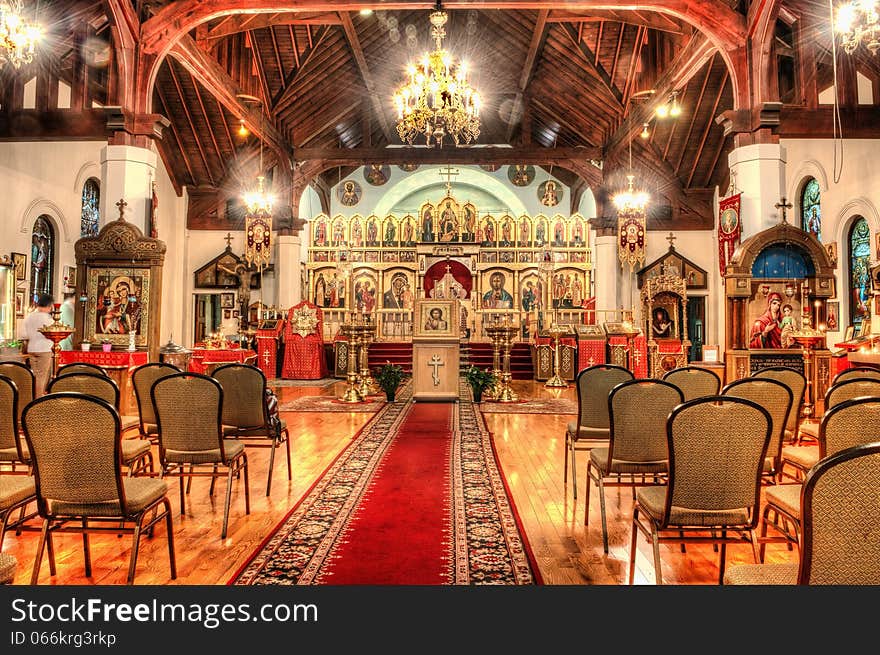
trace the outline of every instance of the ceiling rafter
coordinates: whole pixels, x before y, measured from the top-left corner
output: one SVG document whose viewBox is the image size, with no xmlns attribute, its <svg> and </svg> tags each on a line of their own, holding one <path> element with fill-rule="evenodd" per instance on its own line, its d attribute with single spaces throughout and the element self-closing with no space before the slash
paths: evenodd
<svg viewBox="0 0 880 655">
<path fill-rule="evenodd" d="M 622 110 L 622 96 L 620 92 L 614 85 L 610 75 L 602 66 L 598 61 L 598 47 L 595 53 L 580 39 L 578 33 L 571 24 L 560 24 L 560 28 L 575 46 L 578 51 L 604 84 L 607 90 L 613 98 L 615 98 L 620 106 L 618 110 Z"/>
<path fill-rule="evenodd" d="M 170 121 L 170 125 L 172 133 L 179 146 L 184 165 L 190 180 L 195 182 L 197 178 L 194 174 L 190 160 L 186 150 L 183 146 L 183 143 L 174 121 Z M 162 109 L 162 113 L 166 116 L 172 115 L 168 107 L 167 102 L 161 89 L 156 84 L 155 92 L 158 97 Z"/>
<path fill-rule="evenodd" d="M 312 42 L 311 35 L 309 39 L 310 45 L 300 63 L 285 79 L 284 84 L 284 90 L 277 98 L 273 99 L 272 106 L 273 111 L 277 111 L 283 108 L 293 100 L 295 87 L 294 84 L 305 70 L 309 68 L 312 63 L 313 55 L 319 51 L 319 47 L 330 33 L 332 28 L 327 26 L 321 33 L 316 41 Z"/>
<path fill-rule="evenodd" d="M 524 95 L 529 86 L 540 59 L 540 55 L 547 38 L 547 18 L 550 12 L 546 9 L 538 11 L 535 24 L 523 67 L 522 75 L 520 76 L 518 88 L 513 103 L 512 116 L 523 115 Z M 510 142 L 516 127 L 522 121 L 510 120 L 506 140 Z"/>
<path fill-rule="evenodd" d="M 175 88 L 181 100 L 182 108 L 192 134 L 207 175 L 213 187 L 215 184 L 214 178 L 198 133 L 195 127 L 194 121 L 186 101 L 186 97 L 183 91 L 178 77 L 175 71 L 173 63 L 169 62 L 168 69 Z"/>
<path fill-rule="evenodd" d="M 703 102 L 708 84 L 711 78 L 712 71 L 712 67 L 710 64 L 706 69 L 700 88 L 698 97 L 693 104 L 693 109 L 690 113 L 690 119 L 688 123 L 688 129 L 675 166 L 676 175 L 680 174 L 681 168 L 685 153 L 690 142 L 697 118 L 699 110 Z"/>
<path fill-rule="evenodd" d="M 705 122 L 703 130 L 696 155 L 693 159 L 692 167 L 685 186 L 690 188 L 699 162 L 702 157 L 703 150 L 714 121 L 710 120 Z M 718 115 L 718 108 L 724 91 L 724 87 L 728 80 L 729 74 L 725 66 L 721 83 L 718 89 L 710 114 L 711 118 Z"/>
<path fill-rule="evenodd" d="M 688 34 L 690 29 L 674 18 L 658 13 L 644 13 L 632 11 L 623 11 L 591 9 L 588 14 L 558 9 L 554 9 L 548 18 L 548 22 L 568 22 L 581 24 L 610 21 L 677 34 Z"/>
<path fill-rule="evenodd" d="M 262 95 L 262 103 L 267 104 L 271 95 L 268 86 L 268 82 L 262 58 L 262 55 L 259 49 L 259 45 L 253 37 L 253 32 L 248 31 L 246 42 L 250 47 L 255 65 L 256 72 Z"/>
<path fill-rule="evenodd" d="M 218 24 L 208 29 L 204 39 L 209 40 L 215 40 L 229 36 L 236 33 L 277 26 L 312 25 L 340 25 L 339 16 L 333 12 L 318 12 L 314 13 L 292 12 L 280 12 L 271 14 L 247 14 L 227 16 Z"/>
<path fill-rule="evenodd" d="M 388 121 L 382 101 L 379 95 L 372 75 L 366 61 L 361 43 L 349 13 L 340 11 L 340 16 L 347 43 L 353 55 L 368 94 L 381 129 L 386 141 L 390 143 L 392 139 Z"/>
</svg>

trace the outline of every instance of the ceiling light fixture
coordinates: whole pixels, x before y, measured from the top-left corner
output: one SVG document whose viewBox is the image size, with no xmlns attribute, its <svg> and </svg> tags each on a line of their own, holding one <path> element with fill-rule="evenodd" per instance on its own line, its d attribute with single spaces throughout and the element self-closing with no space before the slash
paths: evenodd
<svg viewBox="0 0 880 655">
<path fill-rule="evenodd" d="M 878 16 L 877 0 L 855 0 L 837 8 L 834 28 L 841 35 L 841 44 L 846 54 L 852 54 L 862 42 L 872 54 L 876 54 L 880 46 L 880 16 Z"/>
<path fill-rule="evenodd" d="M 250 132 L 246 126 L 244 118 L 241 118 L 239 127 L 237 131 L 238 136 L 242 138 L 249 136 Z"/>
<path fill-rule="evenodd" d="M 42 29 L 34 23 L 27 22 L 22 16 L 22 5 L 21 0 L 5 0 L 0 3 L 0 65 L 7 61 L 16 68 L 33 60 L 36 45 L 42 37 Z"/>
<path fill-rule="evenodd" d="M 392 99 L 397 110 L 397 131 L 403 141 L 411 145 L 420 134 L 424 136 L 428 146 L 441 146 L 444 136 L 450 136 L 456 145 L 469 144 L 480 135 L 480 96 L 470 85 L 467 79 L 467 66 L 465 62 L 455 65 L 453 58 L 442 46 L 448 16 L 438 1 L 430 17 L 432 28 L 431 34 L 436 46 L 434 52 L 424 54 L 418 65 L 410 64 L 407 70 L 410 80 L 397 90 Z"/>
<path fill-rule="evenodd" d="M 649 129 L 649 124 L 650 123 L 647 122 L 643 123 L 643 129 L 641 133 L 640 132 L 640 137 L 645 140 L 649 138 L 650 134 Z"/>
</svg>

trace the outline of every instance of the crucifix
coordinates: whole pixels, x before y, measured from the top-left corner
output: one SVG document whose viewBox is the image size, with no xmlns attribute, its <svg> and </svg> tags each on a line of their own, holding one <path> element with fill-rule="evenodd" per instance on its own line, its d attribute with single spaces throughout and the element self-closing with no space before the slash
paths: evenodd
<svg viewBox="0 0 880 655">
<path fill-rule="evenodd" d="M 229 231 L 224 239 L 226 241 L 227 245 L 227 249 L 231 249 L 231 245 L 232 239 L 231 234 Z"/>
<path fill-rule="evenodd" d="M 440 176 L 446 178 L 445 186 L 446 188 L 446 195 L 451 197 L 451 191 L 452 187 L 451 178 L 458 175 L 460 170 L 454 169 L 450 166 L 446 166 L 448 167 L 439 170 Z"/>
<path fill-rule="evenodd" d="M 119 210 L 119 220 L 125 220 L 123 215 L 126 207 L 128 203 L 121 197 L 120 200 L 115 204 Z"/>
<path fill-rule="evenodd" d="M 439 355 L 435 354 L 434 353 L 428 363 L 428 366 L 433 368 L 432 375 L 434 386 L 440 386 L 439 367 L 444 365 Z"/>
<path fill-rule="evenodd" d="M 674 249 L 674 242 L 677 238 L 672 231 L 666 238 L 670 245 L 670 249 Z"/>
<path fill-rule="evenodd" d="M 780 202 L 775 204 L 774 207 L 781 210 L 782 216 L 782 222 L 787 223 L 786 212 L 788 209 L 792 209 L 793 205 L 789 202 L 787 202 L 786 198 L 782 197 Z"/>
</svg>

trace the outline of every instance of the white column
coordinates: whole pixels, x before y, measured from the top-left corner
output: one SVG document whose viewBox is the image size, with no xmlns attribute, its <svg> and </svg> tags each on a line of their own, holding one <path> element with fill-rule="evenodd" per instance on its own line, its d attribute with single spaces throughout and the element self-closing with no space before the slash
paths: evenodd
<svg viewBox="0 0 880 655">
<path fill-rule="evenodd" d="M 301 301 L 301 250 L 302 241 L 300 235 L 285 235 L 277 237 L 277 245 L 275 263 L 276 272 L 277 300 L 276 305 L 282 312 L 286 312 L 289 308 Z"/>
<path fill-rule="evenodd" d="M 736 188 L 742 192 L 741 203 L 742 240 L 779 223 L 781 216 L 780 211 L 774 207 L 785 194 L 785 177 L 786 153 L 784 148 L 777 144 L 755 144 L 734 149 L 729 155 L 728 160 L 731 174 L 735 176 Z M 790 209 L 787 215 L 790 224 L 794 219 L 795 213 Z"/>
<path fill-rule="evenodd" d="M 596 303 L 596 310 L 613 310 L 618 309 L 618 280 L 620 273 L 617 251 L 617 237 L 613 235 L 607 236 L 596 236 L 595 241 L 595 247 L 593 256 Z M 597 314 L 597 322 L 601 324 L 605 319 L 603 314 Z"/>
<path fill-rule="evenodd" d="M 122 198 L 127 204 L 124 216 L 126 220 L 146 232 L 146 221 L 152 195 L 151 184 L 155 177 L 157 157 L 152 150 L 138 147 L 121 145 L 113 146 L 109 145 L 101 150 L 101 176 L 100 213 L 103 225 L 118 218 L 119 212 L 115 204 Z"/>
</svg>

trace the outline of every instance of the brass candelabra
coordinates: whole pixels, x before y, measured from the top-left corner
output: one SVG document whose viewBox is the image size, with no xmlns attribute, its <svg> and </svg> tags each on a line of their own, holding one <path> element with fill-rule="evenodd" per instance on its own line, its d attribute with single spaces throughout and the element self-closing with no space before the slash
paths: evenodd
<svg viewBox="0 0 880 655">
<path fill-rule="evenodd" d="M 53 365 L 52 374 L 53 378 L 57 372 L 60 365 L 60 353 L 62 349 L 60 343 L 74 332 L 74 328 L 61 322 L 60 319 L 60 303 L 54 303 L 51 315 L 54 320 L 53 323 L 38 329 L 48 340 L 52 341 Z"/>
<path fill-rule="evenodd" d="M 493 373 L 499 381 L 493 399 L 498 402 L 518 402 L 518 397 L 511 387 L 512 374 L 510 370 L 511 352 L 513 339 L 519 328 L 510 324 L 509 316 L 506 316 L 503 325 L 497 318 L 492 325 L 486 328 L 486 332 L 492 341 L 493 349 Z"/>
<path fill-rule="evenodd" d="M 555 388 L 567 388 L 568 384 L 560 375 L 561 366 L 560 357 L 560 339 L 562 335 L 567 334 L 567 331 L 560 326 L 554 323 L 547 332 L 553 341 L 552 350 L 553 348 L 553 374 L 545 383 L 544 387 Z"/>
<path fill-rule="evenodd" d="M 359 337 L 357 326 L 352 322 L 341 325 L 340 329 L 347 338 L 347 357 L 346 380 L 348 385 L 344 394 L 338 400 L 348 403 L 359 403 L 364 401 L 364 396 L 360 391 L 360 382 L 358 372 L 358 355 Z"/>
</svg>

